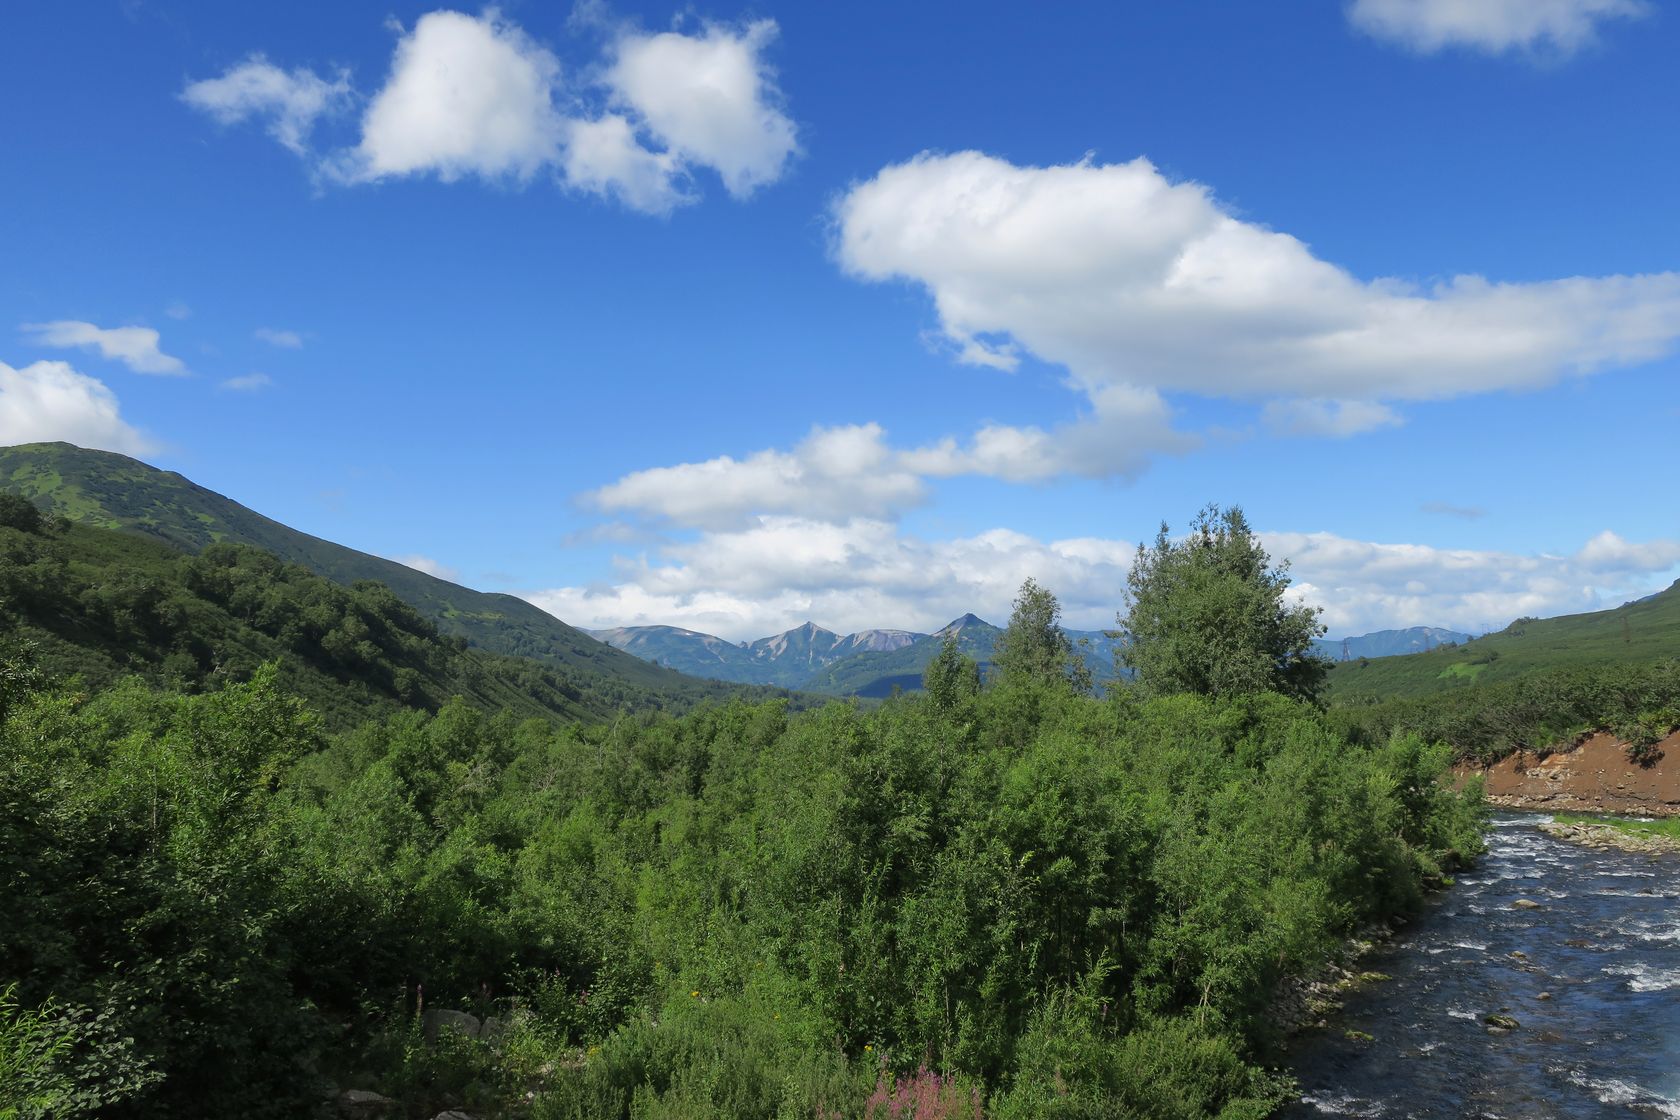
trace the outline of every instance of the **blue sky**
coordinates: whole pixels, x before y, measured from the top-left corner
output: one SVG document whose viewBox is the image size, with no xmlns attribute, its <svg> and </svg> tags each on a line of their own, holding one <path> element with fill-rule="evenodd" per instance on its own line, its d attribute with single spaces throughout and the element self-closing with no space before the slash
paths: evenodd
<svg viewBox="0 0 1680 1120">
<path fill-rule="evenodd" d="M 1680 276 L 1675 10 L 1633 0 L 1363 0 L 1292 5 L 1171 4 L 662 6 L 514 2 L 492 9 L 353 3 L 24 2 L 0 16 L 0 332 L 0 442 L 60 439 L 139 454 L 302 530 L 529 598 L 581 626 L 666 622 L 744 639 L 797 625 L 934 627 L 968 609 L 999 619 L 1028 574 L 1059 592 L 1071 623 L 1103 626 L 1121 604 L 1126 559 L 1163 518 L 1180 527 L 1206 501 L 1242 504 L 1336 634 L 1423 623 L 1467 629 L 1622 602 L 1680 575 L 1680 512 L 1674 500 Z"/>
</svg>

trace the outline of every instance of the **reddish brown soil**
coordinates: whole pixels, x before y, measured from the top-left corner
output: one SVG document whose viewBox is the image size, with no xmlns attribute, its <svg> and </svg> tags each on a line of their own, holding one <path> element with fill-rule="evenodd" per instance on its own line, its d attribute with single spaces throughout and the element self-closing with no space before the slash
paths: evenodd
<svg viewBox="0 0 1680 1120">
<path fill-rule="evenodd" d="M 1489 803 L 1505 808 L 1567 812 L 1594 812 L 1657 816 L 1680 816 L 1680 732 L 1675 732 L 1656 746 L 1663 755 L 1651 766 L 1643 767 L 1628 761 L 1624 743 L 1607 733 L 1594 734 L 1574 746 L 1542 757 L 1524 751 L 1485 768 L 1462 763 L 1455 772 L 1463 778 L 1482 774 Z"/>
</svg>

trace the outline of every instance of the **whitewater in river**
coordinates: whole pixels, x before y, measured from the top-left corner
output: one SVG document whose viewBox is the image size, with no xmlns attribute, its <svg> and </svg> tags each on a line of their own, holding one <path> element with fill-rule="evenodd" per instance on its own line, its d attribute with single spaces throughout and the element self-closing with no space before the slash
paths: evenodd
<svg viewBox="0 0 1680 1120">
<path fill-rule="evenodd" d="M 1553 839 L 1537 829 L 1544 815 L 1496 816 L 1486 855 L 1422 917 L 1361 966 L 1393 977 L 1351 993 L 1325 1029 L 1306 1032 L 1292 1041 L 1289 1057 L 1304 1096 L 1281 1115 L 1292 1118 L 1323 1116 L 1450 1118 L 1680 1118 L 1680 855 L 1649 856 L 1590 849 Z M 1488 1027 L 1488 1014 L 1507 1015 L 1519 1025 L 1505 1031 Z M 1537 908 L 1515 907 L 1519 899 L 1539 904 Z"/>
</svg>

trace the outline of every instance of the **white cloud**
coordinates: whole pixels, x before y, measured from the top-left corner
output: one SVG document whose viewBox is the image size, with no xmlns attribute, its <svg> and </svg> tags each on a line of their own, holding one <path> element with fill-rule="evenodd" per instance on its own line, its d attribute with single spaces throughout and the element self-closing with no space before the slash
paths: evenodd
<svg viewBox="0 0 1680 1120">
<path fill-rule="evenodd" d="M 575 120 L 568 123 L 564 167 L 565 179 L 572 188 L 619 199 L 626 207 L 646 213 L 664 215 L 681 206 L 698 200 L 696 196 L 685 188 L 686 172 L 674 153 L 650 151 L 641 144 L 628 117 L 610 113 L 594 120 Z"/>
<path fill-rule="evenodd" d="M 442 580 L 453 582 L 458 580 L 460 576 L 459 570 L 428 557 L 417 554 L 387 557 L 391 560 Z"/>
<path fill-rule="evenodd" d="M 1590 540 L 1576 556 L 1577 562 L 1594 570 L 1636 573 L 1664 572 L 1680 563 L 1680 542 L 1660 541 L 1640 543 L 1629 542 L 1610 530 L 1605 530 Z"/>
<path fill-rule="evenodd" d="M 169 318 L 180 321 L 190 318 L 192 313 L 191 308 L 183 302 L 178 301 L 169 305 L 164 312 Z"/>
<path fill-rule="evenodd" d="M 283 330 L 261 327 L 252 332 L 255 338 L 277 348 L 290 349 L 300 349 L 303 345 L 303 338 L 298 332 L 290 330 Z"/>
<path fill-rule="evenodd" d="M 24 324 L 21 328 L 35 346 L 97 350 L 104 358 L 119 361 L 135 372 L 148 374 L 179 375 L 188 372 L 182 361 L 161 351 L 159 334 L 155 329 L 135 326 L 104 329 L 89 322 L 64 320 L 37 324 Z"/>
<path fill-rule="evenodd" d="M 1658 541 L 1630 544 L 1611 532 L 1602 533 L 1572 555 L 1527 555 L 1497 551 L 1441 548 L 1414 544 L 1360 542 L 1325 533 L 1270 532 L 1261 535 L 1272 556 L 1292 558 L 1295 594 L 1325 607 L 1324 618 L 1332 634 L 1355 634 L 1381 628 L 1434 624 L 1473 633 L 1505 626 L 1511 619 L 1604 609 L 1653 590 L 1653 576 L 1680 566 L 1680 541 Z"/>
<path fill-rule="evenodd" d="M 803 513 L 834 519 L 889 513 L 920 502 L 924 492 L 920 477 L 903 466 L 898 455 L 886 445 L 882 429 L 876 424 L 816 429 L 792 451 L 763 450 L 739 460 L 725 455 L 708 461 L 637 471 L 589 495 L 591 501 L 605 511 L 639 511 L 687 525 L 726 526 L 753 515 Z"/>
<path fill-rule="evenodd" d="M 738 640 L 762 637 L 811 619 L 842 632 L 886 625 L 928 632 L 971 610 L 1001 625 L 1022 582 L 1030 575 L 1056 590 L 1070 619 L 1079 616 L 1109 626 L 1133 547 L 1127 543 L 1078 539 L 1045 543 L 1002 529 L 954 540 L 932 541 L 901 535 L 891 522 L 863 518 L 834 522 L 775 515 L 744 529 L 704 533 L 697 541 L 666 546 L 663 564 L 640 560 L 623 562 L 618 583 L 594 587 L 571 587 L 527 595 L 532 602 L 571 623 L 592 628 L 653 623 L 680 625 Z"/>
<path fill-rule="evenodd" d="M 338 172 L 352 181 L 432 172 L 447 181 L 474 174 L 490 179 L 525 179 L 558 159 L 564 129 L 553 99 L 561 68 L 553 54 L 492 11 L 480 19 L 450 10 L 425 14 L 398 43 L 389 78 L 363 115 L 361 142 Z"/>
<path fill-rule="evenodd" d="M 90 448 L 140 455 L 155 450 L 155 444 L 121 418 L 118 401 L 107 385 L 59 361 L 38 361 L 19 370 L 0 361 L 0 446 L 37 442 L 63 441 Z"/>
<path fill-rule="evenodd" d="M 348 104 L 353 97 L 346 75 L 329 82 L 304 69 L 283 72 L 256 55 L 220 78 L 189 84 L 182 97 L 226 124 L 265 115 L 276 138 L 307 161 L 319 181 L 353 184 L 414 175 L 434 175 L 446 182 L 468 177 L 523 183 L 546 171 L 573 190 L 615 198 L 631 209 L 662 215 L 698 199 L 690 188 L 695 168 L 711 168 L 738 199 L 779 178 L 797 147 L 795 126 L 782 110 L 782 96 L 763 54 L 777 32 L 774 21 L 760 21 L 738 28 L 708 23 L 699 34 L 620 32 L 608 46 L 606 57 L 578 71 L 594 78 L 568 83 L 557 55 L 492 9 L 479 17 L 445 9 L 425 14 L 398 40 L 388 78 L 362 113 L 359 143 L 317 158 L 307 140 L 315 120 Z"/>
<path fill-rule="evenodd" d="M 180 95 L 185 102 L 226 126 L 254 118 L 267 118 L 269 134 L 294 154 L 307 155 L 310 134 L 317 119 L 345 107 L 352 97 L 347 74 L 342 72 L 330 81 L 300 67 L 288 72 L 271 64 L 259 52 L 219 77 L 188 84 Z"/>
<path fill-rule="evenodd" d="M 708 25 L 700 36 L 689 36 L 674 31 L 650 35 L 628 34 L 616 41 L 614 61 L 604 78 L 618 103 L 633 110 L 659 144 L 682 160 L 715 169 L 731 195 L 740 198 L 779 178 L 797 147 L 795 124 L 780 110 L 781 95 L 762 52 L 778 31 L 773 20 L 760 20 L 736 31 L 720 25 Z"/>
<path fill-rule="evenodd" d="M 1094 538 L 1043 541 L 1003 528 L 956 539 L 932 540 L 904 534 L 891 521 L 863 518 L 829 521 L 782 515 L 764 517 L 743 528 L 702 533 L 696 540 L 667 543 L 654 557 L 623 558 L 613 582 L 532 593 L 529 600 L 573 624 L 593 628 L 671 623 L 741 641 L 779 632 L 809 619 L 841 632 L 881 626 L 930 631 L 969 611 L 1002 625 L 1021 582 L 1030 576 L 1059 595 L 1068 625 L 1088 630 L 1113 627 L 1135 546 L 1129 541 Z M 1516 617 L 1603 609 L 1654 589 L 1680 564 L 1680 541 L 1629 543 L 1606 532 L 1572 555 L 1534 555 L 1352 540 L 1326 533 L 1267 532 L 1261 537 L 1275 560 L 1292 559 L 1293 593 L 1322 607 L 1332 635 L 1415 625 L 1439 625 L 1472 632 L 1501 627 Z"/>
<path fill-rule="evenodd" d="M 1286 435 L 1320 436 L 1341 438 L 1384 427 L 1398 426 L 1403 422 L 1401 417 L 1388 406 L 1369 401 L 1339 401 L 1316 399 L 1293 399 L 1268 402 L 1262 410 L 1262 421 L 1275 432 Z"/>
<path fill-rule="evenodd" d="M 682 525 L 715 528 L 735 526 L 763 514 L 797 514 L 831 520 L 892 515 L 919 504 L 926 495 L 926 479 L 978 475 L 1018 482 L 1037 482 L 1069 473 L 1093 478 L 1141 472 L 1150 454 L 1183 452 L 1196 441 L 1170 429 L 1164 403 L 1156 393 L 1115 387 L 1099 392 L 1092 414 L 1049 430 L 1031 426 L 985 425 L 964 442 L 950 437 L 927 446 L 905 449 L 892 448 L 878 423 L 817 429 L 791 450 L 765 449 L 741 458 L 725 455 L 704 461 L 636 471 L 585 496 L 591 504 L 609 513 L 637 513 Z"/>
<path fill-rule="evenodd" d="M 1514 50 L 1534 51 L 1544 49 L 1566 56 L 1594 43 L 1599 25 L 1610 20 L 1637 18 L 1651 14 L 1652 6 L 1642 0 L 1354 0 L 1347 8 L 1348 19 L 1362 31 L 1421 53 L 1433 53 L 1455 45 L 1496 55 Z"/>
<path fill-rule="evenodd" d="M 1118 384 L 1097 388 L 1091 393 L 1089 414 L 1048 430 L 1035 426 L 986 425 L 977 431 L 965 446 L 949 438 L 936 445 L 904 453 L 903 461 L 910 469 L 935 477 L 975 474 L 1017 482 L 1039 482 L 1066 473 L 1090 478 L 1133 477 L 1143 472 L 1153 455 L 1186 452 L 1200 441 L 1171 428 L 1169 407 L 1156 391 Z"/>
<path fill-rule="evenodd" d="M 226 379 L 220 383 L 220 389 L 239 392 L 256 392 L 271 386 L 273 382 L 268 375 L 260 372 L 254 372 L 249 374 Z"/>
<path fill-rule="evenodd" d="M 1422 286 L 1390 278 L 1363 280 L 1315 256 L 1301 240 L 1231 216 L 1199 183 L 1169 181 L 1146 160 L 1025 168 L 973 151 L 949 155 L 923 154 L 851 187 L 834 206 L 835 256 L 846 273 L 863 280 L 910 280 L 930 293 L 942 333 L 965 362 L 1010 370 L 1025 352 L 1067 368 L 1070 386 L 1087 396 L 1100 417 L 1106 393 L 1125 392 L 1140 416 L 1152 394 L 1177 393 L 1273 402 L 1269 418 L 1289 428 L 1342 434 L 1398 419 L 1386 404 L 1535 387 L 1663 356 L 1680 334 L 1680 273 L 1501 284 L 1467 275 Z M 1152 438 L 1172 442 L 1163 427 Z"/>
</svg>

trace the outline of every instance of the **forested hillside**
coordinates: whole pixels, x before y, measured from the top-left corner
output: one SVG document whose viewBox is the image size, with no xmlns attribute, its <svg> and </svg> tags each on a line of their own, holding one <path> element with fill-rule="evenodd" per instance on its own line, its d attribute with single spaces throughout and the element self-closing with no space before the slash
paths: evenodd
<svg viewBox="0 0 1680 1120">
<path fill-rule="evenodd" d="M 407 708 L 435 709 L 457 695 L 479 709 L 557 720 L 604 718 L 627 706 L 685 708 L 706 692 L 722 696 L 729 686 L 696 681 L 679 692 L 661 693 L 612 678 L 470 648 L 462 638 L 449 637 L 381 584 L 366 580 L 344 587 L 248 545 L 214 543 L 195 556 L 142 536 L 45 517 L 20 496 L 0 492 L 0 609 L 13 639 L 31 643 L 43 668 L 59 679 L 77 678 L 97 689 L 131 673 L 172 688 L 201 691 L 248 679 L 263 662 L 276 662 L 282 687 L 304 698 L 336 728 Z"/>
<path fill-rule="evenodd" d="M 42 668 L 59 679 L 78 678 L 96 690 L 134 673 L 153 683 L 196 692 L 248 679 L 266 661 L 277 662 L 280 683 L 340 727 L 407 707 L 434 708 L 458 694 L 478 706 L 558 719 L 585 716 L 608 701 L 585 695 L 551 668 L 465 649 L 464 643 L 442 638 L 428 621 L 380 585 L 369 583 L 346 589 L 248 546 L 214 545 L 196 558 L 132 534 L 41 520 L 33 508 L 10 495 L 0 495 L 0 599 L 13 639 L 33 645 Z"/>
<path fill-rule="evenodd" d="M 485 651 L 534 659 L 563 670 L 603 694 L 643 690 L 695 699 L 723 691 L 615 650 L 514 596 L 483 593 L 436 578 L 401 564 L 325 541 L 280 524 L 180 476 L 121 455 L 54 443 L 0 448 L 0 488 L 21 493 L 49 512 L 79 523 L 139 533 L 194 553 L 214 543 L 250 544 L 341 585 L 376 579 L 428 619 L 446 636 L 459 636 Z"/>
<path fill-rule="evenodd" d="M 1503 630 L 1460 645 L 1402 657 L 1337 664 L 1328 675 L 1332 717 L 1351 732 L 1378 742 L 1399 731 L 1450 743 L 1463 756 L 1489 762 L 1521 749 L 1544 750 L 1566 747 L 1593 730 L 1609 730 L 1625 741 L 1634 757 L 1680 725 L 1680 584 L 1655 595 L 1608 611 L 1543 619 L 1519 619 Z"/>
</svg>

